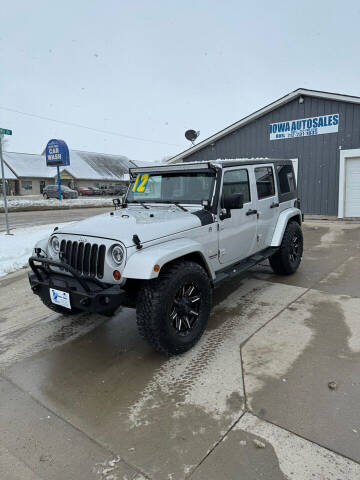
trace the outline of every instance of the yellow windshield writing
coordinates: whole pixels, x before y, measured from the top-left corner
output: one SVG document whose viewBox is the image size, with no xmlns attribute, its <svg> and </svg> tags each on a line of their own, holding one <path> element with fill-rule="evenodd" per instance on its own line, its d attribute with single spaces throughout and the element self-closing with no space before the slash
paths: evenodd
<svg viewBox="0 0 360 480">
<path fill-rule="evenodd" d="M 149 174 L 138 174 L 132 188 L 132 192 L 136 193 L 141 193 L 145 192 L 146 187 L 149 179 Z"/>
</svg>

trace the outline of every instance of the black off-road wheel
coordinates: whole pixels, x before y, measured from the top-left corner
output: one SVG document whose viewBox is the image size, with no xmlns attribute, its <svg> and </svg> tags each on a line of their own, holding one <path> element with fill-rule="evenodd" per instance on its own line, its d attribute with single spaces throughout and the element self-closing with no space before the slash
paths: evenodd
<svg viewBox="0 0 360 480">
<path fill-rule="evenodd" d="M 272 256 L 269 259 L 270 264 L 274 272 L 281 275 L 289 275 L 295 273 L 301 262 L 303 251 L 303 236 L 301 226 L 295 221 L 291 221 L 286 228 L 281 245 L 278 251 Z"/>
<path fill-rule="evenodd" d="M 146 282 L 140 290 L 137 301 L 137 323 L 140 333 L 153 348 L 159 352 L 169 355 L 181 354 L 192 348 L 201 337 L 207 324 L 211 307 L 212 292 L 209 277 L 203 268 L 197 263 L 190 261 L 179 261 L 164 268 L 157 279 Z"/>
<path fill-rule="evenodd" d="M 49 299 L 44 299 L 40 297 L 41 300 L 46 307 L 55 312 L 61 314 L 65 316 L 68 316 L 77 314 L 81 312 L 81 310 L 73 308 L 69 309 L 55 304 Z"/>
<path fill-rule="evenodd" d="M 43 197 L 44 199 L 48 199 L 49 198 L 47 194 L 45 193 L 44 192 Z"/>
</svg>

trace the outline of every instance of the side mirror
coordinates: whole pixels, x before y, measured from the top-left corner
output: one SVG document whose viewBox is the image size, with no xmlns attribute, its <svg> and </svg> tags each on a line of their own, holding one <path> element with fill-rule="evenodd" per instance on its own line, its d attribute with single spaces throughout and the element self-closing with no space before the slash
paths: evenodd
<svg viewBox="0 0 360 480">
<path fill-rule="evenodd" d="M 222 206 L 226 211 L 229 211 L 233 209 L 242 209 L 243 207 L 244 202 L 244 198 L 243 194 L 231 194 L 233 195 L 228 195 L 223 197 Z"/>
</svg>

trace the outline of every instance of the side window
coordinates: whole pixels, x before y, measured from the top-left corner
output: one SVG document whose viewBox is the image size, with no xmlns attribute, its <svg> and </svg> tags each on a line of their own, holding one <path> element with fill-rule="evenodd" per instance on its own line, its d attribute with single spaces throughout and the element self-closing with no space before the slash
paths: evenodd
<svg viewBox="0 0 360 480">
<path fill-rule="evenodd" d="M 245 168 L 240 170 L 233 170 L 225 172 L 224 176 L 223 187 L 223 196 L 225 195 L 242 194 L 244 199 L 244 203 L 250 202 L 250 191 L 248 171 Z"/>
<path fill-rule="evenodd" d="M 295 190 L 296 188 L 293 168 L 292 167 L 291 165 L 281 165 L 277 166 L 277 172 L 279 180 L 279 188 L 280 192 L 279 193 L 283 194 L 291 192 Z"/>
<path fill-rule="evenodd" d="M 258 196 L 259 200 L 260 199 L 275 195 L 274 179 L 272 167 L 260 167 L 255 169 L 255 174 Z"/>
</svg>

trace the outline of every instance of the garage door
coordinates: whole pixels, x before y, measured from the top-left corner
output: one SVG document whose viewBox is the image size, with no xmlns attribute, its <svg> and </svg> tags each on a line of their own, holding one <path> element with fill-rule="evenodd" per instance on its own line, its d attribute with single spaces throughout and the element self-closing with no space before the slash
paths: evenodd
<svg viewBox="0 0 360 480">
<path fill-rule="evenodd" d="M 345 199 L 345 217 L 360 217 L 360 158 L 351 158 L 346 160 L 345 166 L 346 168 L 346 176 Z"/>
</svg>

